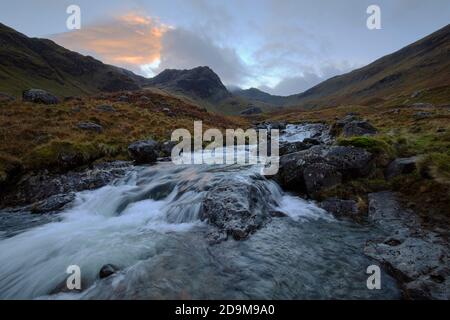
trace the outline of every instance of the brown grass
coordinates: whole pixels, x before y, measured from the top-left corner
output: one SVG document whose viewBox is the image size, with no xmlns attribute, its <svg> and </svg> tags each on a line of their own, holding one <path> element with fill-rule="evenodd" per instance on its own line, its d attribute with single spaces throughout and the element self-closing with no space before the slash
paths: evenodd
<svg viewBox="0 0 450 320">
<path fill-rule="evenodd" d="M 127 158 L 126 149 L 129 143 L 139 139 L 151 138 L 161 141 L 169 140 L 173 130 L 179 128 L 193 129 L 193 121 L 202 119 L 204 129 L 213 127 L 218 129 L 246 127 L 250 124 L 244 119 L 233 117 L 228 117 L 208 112 L 196 106 L 175 98 L 148 91 L 127 93 L 130 98 L 129 102 L 118 102 L 118 97 L 124 94 L 102 95 L 96 97 L 75 99 L 55 105 L 42 105 L 18 101 L 11 103 L 0 105 L 0 169 L 1 175 L 5 175 L 6 168 L 13 160 L 22 162 L 25 171 L 37 169 L 46 169 L 58 154 L 58 147 L 69 148 L 81 153 L 88 163 L 96 159 L 122 159 Z M 104 130 L 100 133 L 78 129 L 77 124 L 83 121 L 87 121 L 100 124 Z M 96 110 L 97 105 L 108 104 L 113 106 L 116 112 L 104 112 Z M 141 100 L 142 95 L 148 97 L 148 101 Z"/>
</svg>

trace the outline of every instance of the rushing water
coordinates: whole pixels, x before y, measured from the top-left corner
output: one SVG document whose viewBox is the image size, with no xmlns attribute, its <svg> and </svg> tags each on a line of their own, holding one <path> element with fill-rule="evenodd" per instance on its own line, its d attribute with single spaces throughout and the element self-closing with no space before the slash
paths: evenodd
<svg viewBox="0 0 450 320">
<path fill-rule="evenodd" d="M 210 187 L 231 176 L 250 181 L 261 178 L 255 166 L 223 165 L 219 166 L 193 165 L 176 166 L 170 163 L 160 163 L 154 166 L 136 167 L 124 177 L 100 189 L 77 193 L 75 203 L 68 209 L 56 215 L 32 215 L 26 212 L 0 212 L 0 298 L 114 299 L 183 298 L 206 299 L 210 298 L 293 299 L 356 298 L 362 299 L 399 298 L 399 292 L 392 278 L 383 273 L 381 290 L 368 290 L 366 268 L 374 263 L 363 255 L 364 242 L 378 231 L 372 226 L 366 226 L 343 220 L 337 220 L 311 202 L 283 192 L 274 181 L 263 180 L 279 210 L 287 213 L 286 217 L 275 218 L 245 241 L 228 240 L 217 245 L 209 245 L 204 236 L 213 228 L 200 220 L 199 214 L 203 198 Z M 66 269 L 70 264 L 81 267 L 83 291 L 74 293 L 65 291 Z M 122 271 L 101 281 L 97 276 L 101 267 L 108 263 L 117 265 Z"/>
</svg>

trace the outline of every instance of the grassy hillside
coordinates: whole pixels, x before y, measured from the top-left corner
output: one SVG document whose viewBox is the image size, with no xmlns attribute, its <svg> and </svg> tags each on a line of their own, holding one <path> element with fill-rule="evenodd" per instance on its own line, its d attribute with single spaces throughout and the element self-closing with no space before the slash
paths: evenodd
<svg viewBox="0 0 450 320">
<path fill-rule="evenodd" d="M 290 96 L 288 104 L 310 108 L 316 107 L 335 106 L 345 104 L 375 105 L 387 101 L 399 102 L 416 98 L 422 93 L 421 102 L 445 103 L 450 97 L 450 25 L 447 26 L 424 38 L 396 52 L 381 58 L 364 67 L 343 75 L 334 77 L 298 95 Z M 439 95 L 435 94 L 427 96 L 426 91 L 439 91 Z M 435 101 L 429 101 L 431 97 Z"/>
<path fill-rule="evenodd" d="M 137 90 L 145 79 L 130 72 L 113 66 L 107 65 L 91 57 L 82 55 L 64 48 L 47 39 L 30 38 L 0 23 L 0 91 L 17 96 L 21 95 L 22 91 L 31 88 L 45 89 L 59 96 L 82 95 L 97 93 L 101 91 L 109 92 L 121 90 Z"/>
<path fill-rule="evenodd" d="M 233 115 L 239 115 L 240 112 L 252 106 L 257 106 L 261 108 L 264 112 L 271 112 L 280 108 L 263 102 L 259 102 L 255 103 L 243 98 L 236 96 L 230 96 L 215 102 L 207 100 L 194 97 L 178 91 L 174 91 L 166 88 L 152 87 L 147 87 L 144 89 L 157 93 L 164 95 L 169 96 L 175 97 L 188 103 L 197 105 L 211 112 L 232 116 Z"/>
<path fill-rule="evenodd" d="M 348 138 L 338 137 L 337 144 L 350 145 L 365 148 L 376 155 L 378 169 L 370 178 L 357 180 L 351 183 L 331 190 L 322 197 L 359 198 L 364 198 L 367 193 L 388 190 L 398 191 L 402 195 L 405 205 L 422 214 L 425 221 L 450 224 L 450 213 L 449 209 L 450 195 L 450 99 L 447 104 L 428 106 L 397 105 L 390 100 L 383 105 L 373 106 L 349 105 L 305 111 L 294 110 L 282 111 L 268 115 L 258 119 L 282 120 L 293 122 L 324 122 L 332 125 L 336 120 L 350 113 L 358 115 L 362 118 L 366 119 L 378 129 L 379 133 L 372 137 L 356 137 Z M 418 169 L 410 174 L 401 176 L 391 181 L 385 181 L 383 172 L 389 162 L 398 157 L 410 157 L 418 155 L 420 159 Z M 436 99 L 430 93 L 429 99 Z"/>
<path fill-rule="evenodd" d="M 258 104 L 262 103 L 274 106 L 281 106 L 285 105 L 289 98 L 284 96 L 271 95 L 256 88 L 250 88 L 248 89 L 239 89 L 232 92 L 234 96 L 244 98 L 253 103 Z"/>
<path fill-rule="evenodd" d="M 76 156 L 81 159 L 81 164 L 88 164 L 96 160 L 119 159 L 128 159 L 127 146 L 134 141 L 151 137 L 160 141 L 169 140 L 173 129 L 184 128 L 193 131 L 193 120 L 202 120 L 204 128 L 229 128 L 248 127 L 248 122 L 244 119 L 209 113 L 196 106 L 175 98 L 149 91 L 137 91 L 132 93 L 127 93 L 128 102 L 121 102 L 119 98 L 123 93 L 111 94 L 75 99 L 51 106 L 20 102 L 0 103 L 0 182 L 8 179 L 21 168 L 22 172 L 45 169 L 62 171 L 73 168 L 61 167 L 60 159 L 64 155 Z M 103 132 L 78 129 L 79 122 L 90 122 L 103 126 Z M 116 111 L 110 112 L 96 108 L 106 104 L 112 106 Z"/>
</svg>

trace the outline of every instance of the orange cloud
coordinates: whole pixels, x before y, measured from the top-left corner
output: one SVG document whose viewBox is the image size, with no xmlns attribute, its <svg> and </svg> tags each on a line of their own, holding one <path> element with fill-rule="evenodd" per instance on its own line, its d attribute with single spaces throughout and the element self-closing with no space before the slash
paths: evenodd
<svg viewBox="0 0 450 320">
<path fill-rule="evenodd" d="M 137 72 L 141 72 L 141 66 L 155 63 L 159 61 L 162 47 L 161 41 L 164 33 L 172 28 L 161 23 L 156 19 L 136 13 L 131 12 L 93 25 L 84 26 L 79 30 L 58 34 L 52 37 L 54 41 L 63 46 L 74 51 L 95 56 L 104 62 L 126 68 Z"/>
</svg>

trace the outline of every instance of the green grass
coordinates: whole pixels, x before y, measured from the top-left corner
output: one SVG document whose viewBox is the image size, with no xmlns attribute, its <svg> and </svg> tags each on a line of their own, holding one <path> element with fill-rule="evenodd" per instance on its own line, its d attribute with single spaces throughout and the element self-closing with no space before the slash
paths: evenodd
<svg viewBox="0 0 450 320">
<path fill-rule="evenodd" d="M 358 137 L 344 138 L 339 138 L 337 143 L 342 146 L 352 146 L 361 148 L 365 149 L 370 152 L 375 154 L 379 154 L 384 153 L 392 157 L 395 153 L 393 148 L 391 144 L 385 141 L 387 138 L 383 139 L 378 137 L 356 136 Z"/>
</svg>

